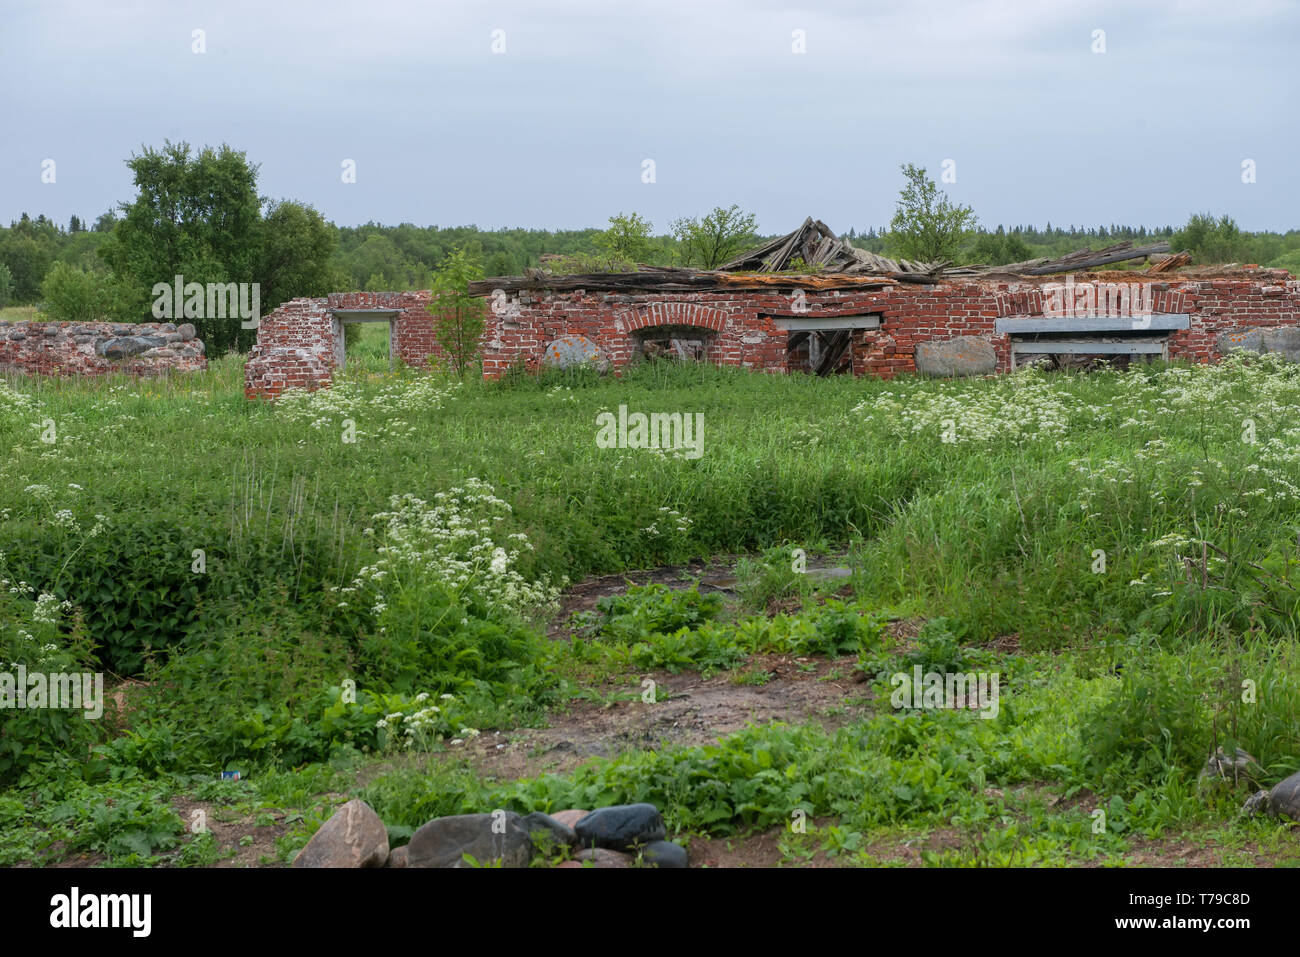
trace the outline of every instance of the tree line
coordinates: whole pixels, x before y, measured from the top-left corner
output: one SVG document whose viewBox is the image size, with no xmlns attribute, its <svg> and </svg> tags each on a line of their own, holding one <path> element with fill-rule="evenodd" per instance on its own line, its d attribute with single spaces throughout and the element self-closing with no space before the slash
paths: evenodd
<svg viewBox="0 0 1300 957">
<path fill-rule="evenodd" d="M 150 321 L 153 286 L 181 274 L 187 283 L 257 282 L 263 313 L 292 298 L 345 290 L 388 291 L 448 288 L 448 280 L 519 274 L 534 266 L 561 273 L 635 269 L 638 264 L 714 268 L 772 237 L 758 233 L 755 216 L 734 204 L 657 226 L 636 212 L 618 212 L 601 228 L 560 230 L 368 224 L 339 228 L 306 203 L 261 196 L 257 190 L 258 167 L 231 146 L 194 148 L 168 142 L 160 149 L 145 148 L 127 160 L 138 195 L 89 223 L 74 215 L 66 225 L 25 213 L 0 232 L 0 306 L 39 304 L 51 318 L 75 320 L 106 318 L 127 322 Z M 1300 229 L 1283 233 L 1241 231 L 1230 217 L 1195 212 L 1181 228 L 1118 225 L 1088 227 L 980 226 L 972 208 L 953 204 L 921 168 L 905 163 L 896 214 L 888 227 L 848 230 L 844 236 L 858 246 L 890 257 L 999 265 L 1132 239 L 1136 243 L 1168 240 L 1175 250 L 1188 249 L 1197 264 L 1235 262 L 1285 267 L 1300 274 Z M 191 318 L 214 354 L 250 346 L 255 333 L 227 320 Z"/>
</svg>

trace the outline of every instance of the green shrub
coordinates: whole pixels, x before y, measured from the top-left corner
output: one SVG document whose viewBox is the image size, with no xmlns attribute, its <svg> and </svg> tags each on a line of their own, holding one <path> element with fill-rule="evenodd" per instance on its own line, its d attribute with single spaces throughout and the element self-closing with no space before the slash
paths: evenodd
<svg viewBox="0 0 1300 957">
<path fill-rule="evenodd" d="M 700 594 L 697 584 L 688 589 L 673 589 L 661 582 L 642 586 L 630 586 L 624 594 L 601 597 L 596 608 L 605 616 L 599 632 L 603 638 L 624 643 L 631 643 L 658 634 L 672 634 L 684 628 L 689 629 L 714 618 L 720 613 L 723 602 L 718 593 Z"/>
<path fill-rule="evenodd" d="M 1097 779 L 1129 791 L 1144 783 L 1156 783 L 1197 773 L 1211 751 L 1212 735 L 1201 682 L 1197 681 L 1187 660 L 1148 653 L 1148 661 L 1134 657 L 1123 665 L 1119 683 L 1110 699 L 1086 713 L 1081 720 L 1080 736 L 1084 751 L 1089 755 L 1090 769 Z"/>
<path fill-rule="evenodd" d="M 62 262 L 56 262 L 46 275 L 41 288 L 44 304 L 44 311 L 55 320 L 66 321 L 91 321 L 104 317 L 109 305 L 108 281 L 100 276 Z"/>
<path fill-rule="evenodd" d="M 60 607 L 55 597 L 35 594 L 35 588 L 23 587 L 0 574 L 0 670 L 13 680 L 15 700 L 7 703 L 0 724 L 0 787 L 17 783 L 28 772 L 66 756 L 82 761 L 103 732 L 99 720 L 89 717 L 87 712 L 51 707 L 16 707 L 18 666 L 23 666 L 28 676 L 37 673 L 79 674 L 92 671 L 90 648 L 83 619 Z"/>
</svg>

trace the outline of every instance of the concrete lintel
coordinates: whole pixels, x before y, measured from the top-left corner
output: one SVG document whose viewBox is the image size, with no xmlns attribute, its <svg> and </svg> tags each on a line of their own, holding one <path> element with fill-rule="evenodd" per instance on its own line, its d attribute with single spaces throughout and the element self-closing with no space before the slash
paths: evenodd
<svg viewBox="0 0 1300 957">
<path fill-rule="evenodd" d="M 995 328 L 998 333 L 1079 332 L 1131 332 L 1185 330 L 1190 327 L 1190 316 L 1186 314 L 1169 314 L 1157 313 L 1145 316 L 1125 317 L 1009 317 L 996 319 Z"/>
<path fill-rule="evenodd" d="M 834 331 L 850 329 L 877 329 L 881 326 L 880 315 L 861 315 L 855 316 L 816 318 L 784 317 L 772 317 L 775 324 L 780 328 L 787 331 Z"/>
</svg>

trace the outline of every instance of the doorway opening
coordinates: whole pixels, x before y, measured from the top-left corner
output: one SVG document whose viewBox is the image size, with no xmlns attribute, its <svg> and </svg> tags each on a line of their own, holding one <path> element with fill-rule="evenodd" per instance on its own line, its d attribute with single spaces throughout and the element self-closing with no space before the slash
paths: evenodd
<svg viewBox="0 0 1300 957">
<path fill-rule="evenodd" d="M 333 314 L 336 327 L 336 363 L 340 369 L 346 368 L 350 360 L 354 368 L 372 372 L 390 371 L 394 368 L 396 355 L 394 321 L 400 313 L 396 310 L 379 309 L 335 310 Z"/>
</svg>

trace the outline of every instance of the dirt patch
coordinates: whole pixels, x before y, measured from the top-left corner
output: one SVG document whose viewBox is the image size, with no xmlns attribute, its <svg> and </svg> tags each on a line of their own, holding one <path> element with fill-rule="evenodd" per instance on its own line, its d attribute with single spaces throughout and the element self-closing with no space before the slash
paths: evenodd
<svg viewBox="0 0 1300 957">
<path fill-rule="evenodd" d="M 468 759 L 484 773 L 511 779 L 551 772 L 563 774 L 593 757 L 614 757 L 626 751 L 710 744 L 749 725 L 779 721 L 794 724 L 819 724 L 832 730 L 870 712 L 869 691 L 850 677 L 857 658 L 848 656 L 833 660 L 779 656 L 755 656 L 741 671 L 718 674 L 707 679 L 693 673 L 652 672 L 627 690 L 637 696 L 632 700 L 574 702 L 567 710 L 552 712 L 550 727 L 488 733 L 454 752 Z M 642 700 L 645 678 L 654 681 L 654 704 Z M 762 679 L 767 674 L 765 684 L 737 683 Z"/>
<path fill-rule="evenodd" d="M 261 810 L 253 814 L 240 814 L 229 807 L 178 796 L 172 799 L 172 806 L 189 830 L 199 818 L 199 812 L 204 825 L 219 847 L 218 858 L 211 866 L 219 868 L 242 867 L 270 867 L 285 866 L 280 860 L 276 841 L 292 828 L 289 815 L 280 810 Z M 183 840 L 193 839 L 189 834 Z"/>
</svg>

